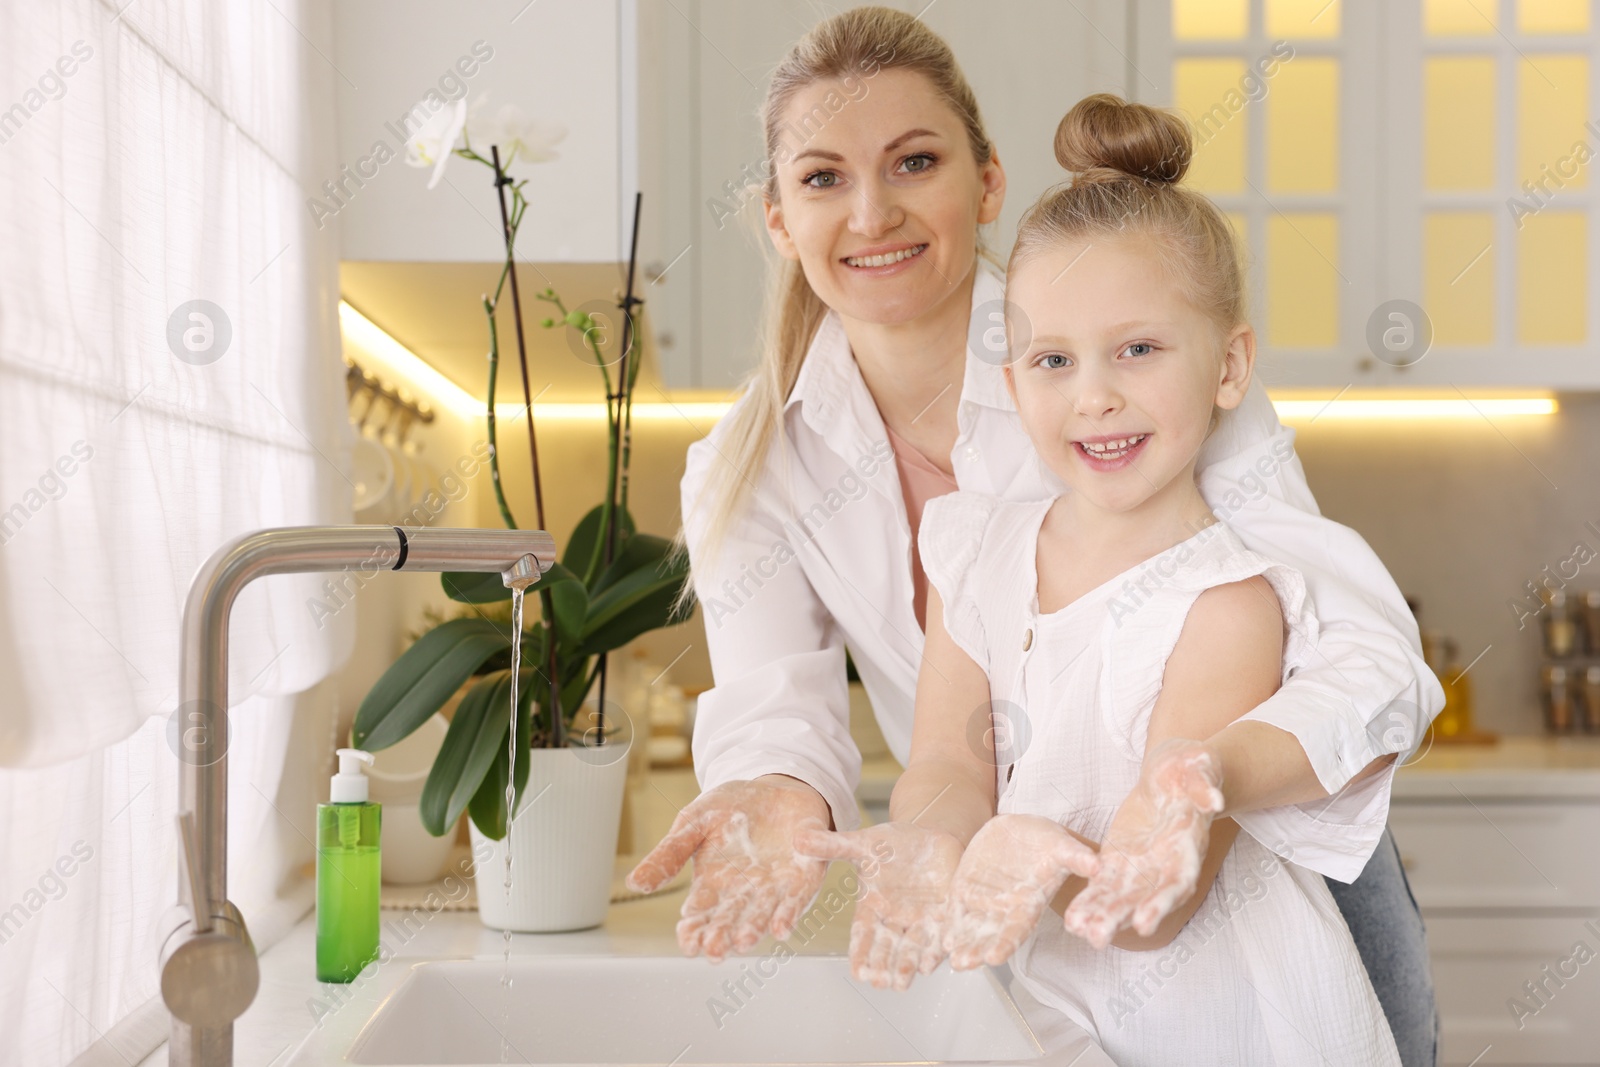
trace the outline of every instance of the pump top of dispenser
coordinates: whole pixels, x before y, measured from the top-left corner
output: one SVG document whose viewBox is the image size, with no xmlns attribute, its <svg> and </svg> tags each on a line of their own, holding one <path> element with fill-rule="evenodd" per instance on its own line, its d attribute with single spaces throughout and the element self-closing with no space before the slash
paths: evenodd
<svg viewBox="0 0 1600 1067">
<path fill-rule="evenodd" d="M 375 758 L 371 752 L 350 748 L 341 748 L 337 750 L 340 765 L 339 772 L 331 777 L 330 803 L 364 803 L 368 801 L 368 780 L 362 770 L 361 763 L 374 764 Z"/>
</svg>

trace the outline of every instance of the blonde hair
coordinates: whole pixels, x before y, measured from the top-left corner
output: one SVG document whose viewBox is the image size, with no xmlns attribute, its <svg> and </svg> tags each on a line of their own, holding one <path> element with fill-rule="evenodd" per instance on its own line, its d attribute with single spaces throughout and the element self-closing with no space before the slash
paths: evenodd
<svg viewBox="0 0 1600 1067">
<path fill-rule="evenodd" d="M 795 94 L 819 80 L 873 75 L 886 68 L 920 73 L 963 122 L 973 157 L 981 168 L 989 162 L 994 150 L 985 131 L 975 97 L 947 43 L 912 14 L 876 5 L 851 9 L 818 23 L 791 49 L 773 73 L 761 111 L 767 159 L 763 198 L 778 202 L 776 161 L 793 152 L 781 143 L 786 109 Z M 739 402 L 723 421 L 720 453 L 693 508 L 710 493 L 711 511 L 701 553 L 705 560 L 717 553 L 736 514 L 749 504 L 775 436 L 784 450 L 788 447 L 781 425 L 783 411 L 812 339 L 828 309 L 808 284 L 799 262 L 779 259 L 770 271 L 763 313 L 764 344 L 758 366 L 745 381 Z M 685 532 L 681 527 L 674 542 L 674 556 L 686 552 Z M 687 581 L 674 607 L 680 608 L 691 594 Z"/>
<path fill-rule="evenodd" d="M 1162 260 L 1194 306 L 1210 317 L 1224 333 L 1247 320 L 1246 293 L 1238 242 L 1226 218 L 1207 197 L 1179 185 L 1192 159 L 1193 135 L 1187 122 L 1178 114 L 1101 93 L 1081 99 L 1060 121 L 1055 138 L 1055 158 L 1073 176 L 1071 182 L 1046 192 L 1023 216 L 1007 269 L 1008 279 L 1018 266 L 1067 240 L 1109 238 L 1134 231 L 1158 240 L 1167 254 Z"/>
</svg>

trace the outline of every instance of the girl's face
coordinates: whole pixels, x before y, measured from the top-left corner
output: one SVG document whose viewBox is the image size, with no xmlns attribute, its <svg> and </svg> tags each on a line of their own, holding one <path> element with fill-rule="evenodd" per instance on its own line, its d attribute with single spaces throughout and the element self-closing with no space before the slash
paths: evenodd
<svg viewBox="0 0 1600 1067">
<path fill-rule="evenodd" d="M 921 73 L 884 68 L 869 79 L 829 80 L 811 84 L 792 96 L 783 119 L 782 149 L 776 153 L 777 200 L 765 203 L 766 224 L 777 251 L 801 264 L 810 286 L 825 303 L 845 317 L 882 324 L 908 323 L 927 313 L 954 292 L 975 265 L 977 226 L 998 217 L 1004 193 L 1004 175 L 997 158 L 979 168 L 961 120 Z"/>
<path fill-rule="evenodd" d="M 1254 334 L 1247 324 L 1221 335 L 1213 320 L 1191 304 L 1163 266 L 1161 245 L 1149 236 L 1135 233 L 1071 242 L 1022 262 L 1013 272 L 1008 289 L 1013 343 L 1027 343 L 1004 368 L 1007 384 L 1026 429 L 1042 459 L 1084 501 L 1108 511 L 1128 512 L 1172 490 L 1192 485 L 1194 462 L 1209 430 L 1214 407 L 1236 408 L 1248 386 L 1254 355 Z"/>
</svg>

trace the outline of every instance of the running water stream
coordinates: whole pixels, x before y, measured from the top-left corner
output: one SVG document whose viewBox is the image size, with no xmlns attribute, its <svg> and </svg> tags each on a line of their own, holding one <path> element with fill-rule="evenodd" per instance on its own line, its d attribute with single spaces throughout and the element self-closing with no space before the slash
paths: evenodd
<svg viewBox="0 0 1600 1067">
<path fill-rule="evenodd" d="M 512 655 L 510 685 L 510 710 L 508 768 L 505 804 L 506 808 L 504 889 L 506 894 L 508 919 L 502 934 L 502 1024 L 500 1028 L 500 1063 L 507 1063 L 508 1041 L 506 1035 L 513 982 L 509 974 L 509 960 L 512 935 L 510 927 L 512 872 L 512 838 L 511 825 L 515 799 L 515 772 L 518 743 L 517 729 L 518 719 L 522 626 L 525 588 L 533 579 L 512 585 Z"/>
</svg>

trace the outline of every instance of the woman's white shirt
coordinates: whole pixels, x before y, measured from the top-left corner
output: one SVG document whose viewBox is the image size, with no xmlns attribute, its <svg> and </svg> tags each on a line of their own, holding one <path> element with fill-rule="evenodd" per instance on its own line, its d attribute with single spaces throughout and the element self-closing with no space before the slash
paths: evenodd
<svg viewBox="0 0 1600 1067">
<path fill-rule="evenodd" d="M 908 763 L 915 688 L 925 639 L 912 607 L 911 534 L 894 458 L 880 415 L 855 362 L 839 316 L 829 310 L 819 326 L 783 411 L 783 424 L 743 512 L 736 517 L 715 560 L 703 559 L 707 501 L 695 505 L 712 464 L 728 462 L 720 449 L 726 418 L 688 450 L 681 497 L 695 590 L 703 613 L 715 686 L 699 696 L 693 738 L 694 764 L 702 789 L 772 773 L 788 774 L 813 785 L 828 803 L 838 829 L 856 828 L 860 754 L 850 734 L 844 650 L 847 644 L 890 750 L 902 764 Z M 1232 525 L 1248 548 L 1302 571 L 1323 626 L 1307 661 L 1273 697 L 1243 717 L 1283 728 L 1299 740 L 1329 798 L 1271 811 L 1296 863 L 1347 882 L 1357 877 L 1386 825 L 1392 768 L 1345 789 L 1348 779 L 1381 755 L 1412 752 L 1444 700 L 1441 687 L 1421 658 L 1416 623 L 1387 571 L 1359 534 L 1319 515 L 1293 447 L 1293 431 L 1282 426 L 1258 381 L 1238 409 L 1224 414 L 1197 463 L 1197 484 L 1215 514 Z M 1039 500 L 1068 490 L 1038 458 L 1005 387 L 1001 367 L 981 342 L 969 345 L 951 461 L 959 488 L 1016 500 Z M 973 287 L 973 337 L 995 323 L 1005 284 L 998 269 L 980 258 Z"/>
</svg>

